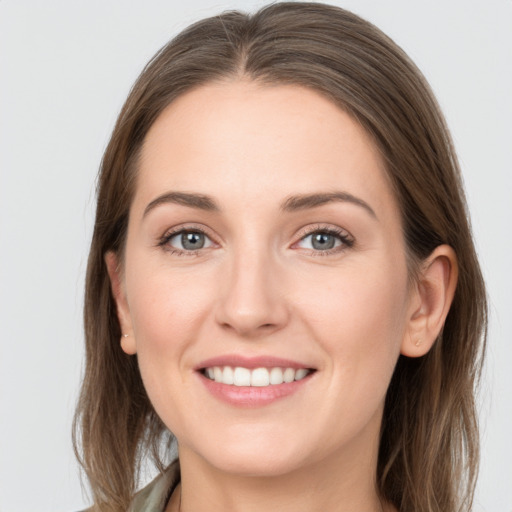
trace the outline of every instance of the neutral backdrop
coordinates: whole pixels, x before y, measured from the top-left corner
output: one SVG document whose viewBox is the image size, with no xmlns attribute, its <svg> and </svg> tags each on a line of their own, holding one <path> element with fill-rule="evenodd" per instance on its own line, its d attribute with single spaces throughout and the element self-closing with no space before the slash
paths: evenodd
<svg viewBox="0 0 512 512">
<path fill-rule="evenodd" d="M 84 274 L 94 211 L 94 185 L 97 168 L 120 107 L 138 73 L 150 57 L 177 32 L 192 22 L 227 9 L 255 10 L 263 1 L 166 0 L 114 1 L 0 0 L 0 512 L 72 512 L 86 504 L 71 446 L 70 427 L 81 374 L 83 351 L 81 311 Z M 512 249 L 512 0 L 432 0 L 423 2 L 407 0 L 340 0 L 333 2 L 371 20 L 399 43 L 422 69 L 436 93 L 451 128 L 462 165 L 476 240 L 491 299 L 489 351 L 481 400 L 483 458 L 475 511 L 512 512 L 512 286 L 510 256 Z"/>
</svg>

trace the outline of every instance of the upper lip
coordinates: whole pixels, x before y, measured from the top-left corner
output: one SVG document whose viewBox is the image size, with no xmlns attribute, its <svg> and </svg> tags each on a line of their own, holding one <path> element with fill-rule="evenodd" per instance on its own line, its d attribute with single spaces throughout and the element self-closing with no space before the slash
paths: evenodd
<svg viewBox="0 0 512 512">
<path fill-rule="evenodd" d="M 261 368 L 273 368 L 275 367 L 301 369 L 301 368 L 314 369 L 309 365 L 301 362 L 267 355 L 251 357 L 236 355 L 221 355 L 203 361 L 194 368 L 196 370 L 202 370 L 206 368 L 227 366 L 234 367 L 241 367 L 250 369 Z"/>
</svg>

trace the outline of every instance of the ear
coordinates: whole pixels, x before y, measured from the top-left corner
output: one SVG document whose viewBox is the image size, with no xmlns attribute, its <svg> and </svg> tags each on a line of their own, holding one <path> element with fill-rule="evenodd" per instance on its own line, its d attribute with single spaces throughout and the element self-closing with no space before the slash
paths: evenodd
<svg viewBox="0 0 512 512">
<path fill-rule="evenodd" d="M 136 353 L 136 345 L 133 332 L 130 313 L 128 303 L 126 297 L 125 289 L 120 261 L 116 253 L 110 251 L 106 253 L 104 258 L 110 280 L 112 292 L 116 305 L 118 319 L 122 334 L 120 342 L 122 350 L 127 354 L 132 355 Z"/>
<path fill-rule="evenodd" d="M 449 245 L 442 245 L 437 247 L 423 263 L 412 292 L 408 329 L 402 342 L 401 353 L 409 357 L 419 357 L 424 355 L 430 350 L 442 329 L 454 297 L 458 276 L 458 270 L 457 259 L 454 251 Z"/>
</svg>

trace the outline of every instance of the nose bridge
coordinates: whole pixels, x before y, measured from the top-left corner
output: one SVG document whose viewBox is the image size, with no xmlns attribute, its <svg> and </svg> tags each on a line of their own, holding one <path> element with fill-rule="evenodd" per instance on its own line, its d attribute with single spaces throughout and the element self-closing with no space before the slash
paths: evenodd
<svg viewBox="0 0 512 512">
<path fill-rule="evenodd" d="M 217 317 L 218 322 L 225 327 L 229 327 L 241 335 L 248 336 L 253 336 L 281 328 L 287 320 L 287 307 L 285 303 L 281 269 L 278 260 L 269 246 L 256 239 L 251 242 L 246 240 L 230 250 L 224 281 L 219 298 Z"/>
</svg>

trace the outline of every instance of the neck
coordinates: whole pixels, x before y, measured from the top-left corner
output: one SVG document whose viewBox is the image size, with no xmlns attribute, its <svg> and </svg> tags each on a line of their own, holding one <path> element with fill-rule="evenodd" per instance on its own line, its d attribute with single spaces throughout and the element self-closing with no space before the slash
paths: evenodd
<svg viewBox="0 0 512 512">
<path fill-rule="evenodd" d="M 358 457 L 354 460 L 354 453 L 345 453 L 332 454 L 326 459 L 322 459 L 285 474 L 269 476 L 248 476 L 226 472 L 213 467 L 191 450 L 180 447 L 181 484 L 170 503 L 167 512 L 254 512 L 264 510 L 278 510 L 282 512 L 323 512 L 328 511 L 359 512 L 390 512 L 394 510 L 384 505 L 379 498 L 375 481 L 377 446 L 377 439 L 372 447 L 362 451 L 356 449 Z"/>
</svg>

